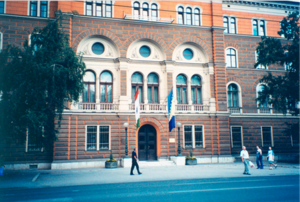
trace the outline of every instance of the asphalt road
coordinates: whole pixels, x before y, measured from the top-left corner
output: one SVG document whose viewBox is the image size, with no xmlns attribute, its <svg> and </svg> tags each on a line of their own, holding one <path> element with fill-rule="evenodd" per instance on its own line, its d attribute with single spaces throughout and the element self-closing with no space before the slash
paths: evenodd
<svg viewBox="0 0 300 202">
<path fill-rule="evenodd" d="M 205 179 L 183 180 L 143 182 L 112 184 L 71 186 L 39 188 L 30 188 L 0 189 L 0 202 L 15 201 L 32 201 L 36 202 L 45 201 L 85 201 L 89 202 L 96 201 L 116 201 L 120 202 L 127 201 L 143 202 L 154 201 L 194 201 L 209 202 L 214 201 L 221 202 L 257 202 L 261 201 L 266 202 L 270 201 L 274 202 L 278 201 L 289 202 L 299 202 L 299 176 L 295 175 L 291 176 L 278 176 L 258 177 L 250 176 L 247 178 L 243 177 L 239 178 L 223 178 Z"/>
</svg>

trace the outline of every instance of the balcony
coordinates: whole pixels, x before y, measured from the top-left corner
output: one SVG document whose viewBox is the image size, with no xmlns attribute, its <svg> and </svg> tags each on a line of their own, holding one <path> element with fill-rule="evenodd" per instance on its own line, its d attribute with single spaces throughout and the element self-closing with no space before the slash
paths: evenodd
<svg viewBox="0 0 300 202">
<path fill-rule="evenodd" d="M 228 107 L 229 111 L 231 114 L 236 113 L 241 113 L 241 108 L 239 107 L 229 107 L 229 109 Z"/>
<path fill-rule="evenodd" d="M 109 111 L 117 111 L 119 110 L 119 106 L 118 104 L 108 103 L 79 103 L 78 105 L 78 109 L 81 110 L 92 110 Z"/>
<path fill-rule="evenodd" d="M 140 104 L 140 111 L 155 111 L 166 112 L 167 110 L 166 105 L 164 104 Z M 130 112 L 131 110 L 135 110 L 135 104 L 130 104 L 129 107 Z"/>
<path fill-rule="evenodd" d="M 272 108 L 258 108 L 258 113 L 263 114 L 272 114 Z"/>
</svg>

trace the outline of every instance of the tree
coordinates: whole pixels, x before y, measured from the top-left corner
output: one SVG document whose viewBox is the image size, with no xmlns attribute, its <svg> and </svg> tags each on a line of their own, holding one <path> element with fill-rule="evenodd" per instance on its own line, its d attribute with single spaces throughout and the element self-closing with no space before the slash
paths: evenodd
<svg viewBox="0 0 300 202">
<path fill-rule="evenodd" d="M 25 140 L 26 131 L 30 131 L 30 136 L 34 136 L 37 141 L 42 143 L 44 148 L 52 155 L 53 145 L 59 129 L 65 102 L 68 101 L 78 101 L 78 99 L 83 87 L 82 79 L 84 74 L 85 65 L 72 49 L 69 45 L 69 39 L 59 27 L 59 19 L 51 22 L 45 27 L 41 29 L 35 28 L 30 37 L 31 43 L 25 42 L 23 48 L 12 46 L 8 46 L 0 53 L 0 91 L 1 95 L 0 104 L 0 133 L 3 138 L 11 137 L 11 139 Z"/>
<path fill-rule="evenodd" d="M 259 103 L 263 103 L 268 99 L 268 104 L 272 105 L 273 108 L 286 114 L 288 112 L 294 115 L 299 115 L 299 13 L 295 12 L 290 14 L 281 21 L 281 30 L 278 34 L 285 37 L 287 41 L 283 46 L 281 42 L 282 40 L 271 37 L 263 37 L 256 50 L 258 54 L 258 58 L 257 63 L 253 66 L 257 67 L 259 65 L 267 66 L 272 64 L 284 66 L 286 67 L 286 71 L 285 75 L 274 76 L 271 72 L 263 77 L 259 82 L 265 83 L 267 87 L 260 93 L 257 99 Z"/>
</svg>

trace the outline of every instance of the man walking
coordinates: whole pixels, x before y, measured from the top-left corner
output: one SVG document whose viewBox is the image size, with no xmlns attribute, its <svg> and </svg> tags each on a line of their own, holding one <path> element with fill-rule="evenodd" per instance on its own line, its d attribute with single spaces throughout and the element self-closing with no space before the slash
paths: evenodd
<svg viewBox="0 0 300 202">
<path fill-rule="evenodd" d="M 244 164 L 245 168 L 245 170 L 243 174 L 250 175 L 251 175 L 249 172 L 249 155 L 247 151 L 245 146 L 241 147 L 244 149 L 240 152 L 240 155 L 241 159 Z"/>
<path fill-rule="evenodd" d="M 137 149 L 135 148 L 134 147 L 132 154 L 132 163 L 130 175 L 134 175 L 133 172 L 134 167 L 136 166 L 137 171 L 139 175 L 142 174 L 139 170 L 138 161 L 137 155 L 135 150 Z"/>
<path fill-rule="evenodd" d="M 262 150 L 258 147 L 260 146 L 256 146 L 257 150 L 256 153 L 256 157 L 257 169 L 263 169 L 262 154 Z"/>
</svg>

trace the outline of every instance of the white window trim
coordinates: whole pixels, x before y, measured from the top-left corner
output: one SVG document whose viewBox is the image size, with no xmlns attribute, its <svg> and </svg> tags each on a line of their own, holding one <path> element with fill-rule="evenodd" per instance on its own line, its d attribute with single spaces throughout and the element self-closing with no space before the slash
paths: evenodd
<svg viewBox="0 0 300 202">
<path fill-rule="evenodd" d="M 259 83 L 256 87 L 256 98 L 258 98 L 258 94 L 259 86 L 262 85 L 269 86 L 265 83 Z M 270 109 L 270 114 L 274 113 L 273 112 L 272 106 L 268 104 L 268 108 Z M 256 102 L 257 104 L 258 113 L 262 113 L 260 112 L 259 103 L 259 102 L 258 101 Z"/>
<path fill-rule="evenodd" d="M 96 1 L 98 0 L 93 0 L 92 3 L 92 16 L 101 17 L 106 17 L 106 1 L 104 0 L 102 2 L 102 16 L 97 16 L 96 11 Z M 111 13 L 111 17 L 107 17 L 110 18 L 114 18 L 114 1 L 111 1 L 112 10 Z M 84 8 L 83 6 L 84 11 L 83 12 L 85 16 L 86 14 L 86 1 L 84 1 Z"/>
<path fill-rule="evenodd" d="M 203 25 L 202 22 L 202 13 L 203 11 L 201 7 L 199 6 L 193 6 L 192 9 L 193 15 L 192 16 L 193 20 L 192 18 L 193 22 L 193 25 L 196 26 L 202 26 Z M 199 9 L 200 13 L 199 12 L 200 18 L 200 25 L 195 25 L 195 11 L 194 13 L 195 9 Z"/>
<path fill-rule="evenodd" d="M 226 90 L 227 94 L 226 92 L 227 102 L 227 107 L 229 107 L 228 104 L 228 96 L 227 98 L 228 92 L 228 87 L 230 84 L 234 84 L 238 86 L 238 94 L 239 102 L 239 106 L 241 109 L 240 108 L 240 113 L 242 113 L 242 109 L 243 105 L 242 102 L 243 104 L 242 99 L 242 92 L 241 87 L 238 83 L 234 81 L 231 81 L 227 83 L 226 88 Z"/>
<path fill-rule="evenodd" d="M 85 151 L 89 152 L 100 151 L 107 151 L 111 150 L 111 125 L 85 125 Z M 109 146 L 108 150 L 100 150 L 99 146 L 100 142 L 99 132 L 100 126 L 108 126 L 109 128 Z M 90 126 L 95 126 L 97 127 L 96 142 L 96 150 L 87 150 L 87 127 L 89 127 Z"/>
<path fill-rule="evenodd" d="M 40 2 L 43 0 L 36 0 L 37 2 L 37 16 L 31 16 L 32 17 L 40 17 Z M 48 0 L 50 1 L 47 0 L 47 17 L 45 18 L 49 18 L 50 16 L 50 2 L 52 1 Z M 27 15 L 30 16 L 30 5 L 30 0 L 28 2 L 28 4 Z"/>
<path fill-rule="evenodd" d="M 238 50 L 234 47 L 226 47 L 225 50 L 225 60 L 226 66 L 224 67 L 231 69 L 239 68 L 239 64 L 238 57 L 239 59 L 238 54 Z M 227 55 L 226 52 L 227 49 L 231 49 L 230 48 L 234 49 L 236 52 L 236 67 L 227 67 L 226 58 Z"/>
<path fill-rule="evenodd" d="M 200 124 L 191 124 L 193 125 L 186 124 L 188 125 L 183 125 L 183 148 L 185 148 L 185 129 L 184 131 L 185 126 L 192 126 L 192 146 L 193 144 L 192 148 L 195 149 L 201 149 L 206 148 L 205 141 L 205 126 Z M 195 144 L 195 126 L 202 126 L 202 133 L 203 147 L 196 147 Z"/>
<path fill-rule="evenodd" d="M 185 5 L 181 4 L 177 4 L 176 7 L 176 20 L 177 24 L 182 25 L 186 25 L 186 21 L 185 10 Z M 179 14 L 178 16 L 179 10 L 178 12 L 179 7 L 182 7 L 183 9 L 183 16 L 184 20 L 183 18 L 183 24 L 179 24 L 178 22 L 178 18 Z"/>
<path fill-rule="evenodd" d="M 0 54 L 3 48 L 3 34 L 4 33 L 0 32 Z"/>
<path fill-rule="evenodd" d="M 255 17 L 251 19 L 252 33 L 253 37 L 254 36 L 260 37 L 264 35 L 261 35 L 260 32 L 260 21 L 264 21 L 264 26 L 265 34 L 264 36 L 268 36 L 267 33 L 267 20 L 263 18 L 257 18 Z M 254 35 L 253 28 L 253 20 L 257 20 L 258 25 L 258 29 L 257 32 L 258 30 L 258 35 Z"/>
<path fill-rule="evenodd" d="M 262 145 L 264 148 L 263 139 L 263 132 L 262 128 L 265 127 L 270 127 L 271 129 L 271 147 L 274 147 L 274 143 L 273 132 L 273 127 L 271 126 L 261 126 L 261 139 Z"/>
<path fill-rule="evenodd" d="M 6 10 L 7 0 L 1 0 L 4 1 L 4 9 L 2 14 L 6 14 Z M 1 51 L 1 47 L 0 49 Z"/>
<path fill-rule="evenodd" d="M 241 146 L 245 145 L 244 144 L 243 137 L 243 126 L 230 126 L 231 138 L 231 148 L 235 148 L 233 147 L 233 143 L 232 128 L 235 127 L 240 127 L 241 129 Z"/>
<path fill-rule="evenodd" d="M 238 34 L 238 25 L 237 27 L 238 23 L 238 19 L 237 16 L 233 15 L 224 14 L 222 20 L 223 21 L 224 17 L 227 17 L 228 19 L 228 24 L 227 22 L 228 28 L 228 33 L 225 34 Z M 231 21 L 230 23 L 231 18 L 235 18 L 235 25 L 236 33 L 232 33 L 230 32 L 231 30 L 231 26 L 230 28 L 231 24 Z M 223 23 L 225 22 L 221 22 Z"/>
</svg>

